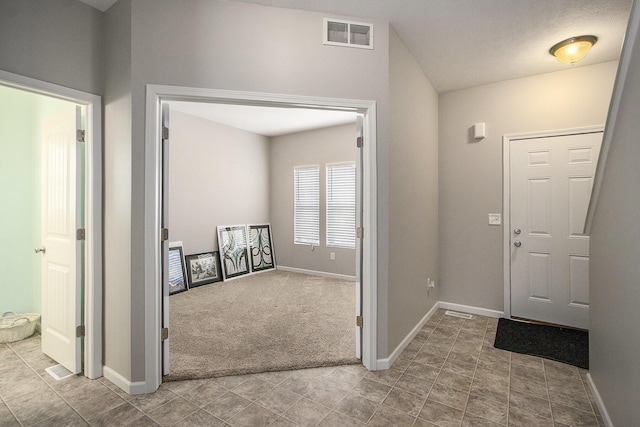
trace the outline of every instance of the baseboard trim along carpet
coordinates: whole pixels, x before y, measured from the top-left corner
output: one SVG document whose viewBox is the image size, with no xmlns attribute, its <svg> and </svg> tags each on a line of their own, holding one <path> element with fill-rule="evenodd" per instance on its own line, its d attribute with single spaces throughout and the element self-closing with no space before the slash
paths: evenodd
<svg viewBox="0 0 640 427">
<path fill-rule="evenodd" d="M 310 275 L 324 277 L 350 281 L 356 281 L 356 277 L 347 275 L 319 271 L 303 269 L 278 265 L 277 270 L 285 271 L 290 272 Z"/>
<path fill-rule="evenodd" d="M 517 321 L 504 318 L 499 318 L 494 347 L 508 351 L 540 357 L 572 365 L 585 369 L 589 368 L 589 357 L 588 332 L 572 329 Z"/>
</svg>

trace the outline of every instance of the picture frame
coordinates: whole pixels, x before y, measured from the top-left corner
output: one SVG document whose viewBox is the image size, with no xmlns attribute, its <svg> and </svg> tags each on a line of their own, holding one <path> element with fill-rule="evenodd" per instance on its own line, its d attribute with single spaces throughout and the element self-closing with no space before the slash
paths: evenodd
<svg viewBox="0 0 640 427">
<path fill-rule="evenodd" d="M 259 272 L 274 269 L 276 268 L 275 253 L 273 246 L 270 224 L 248 224 L 249 246 L 249 255 L 251 262 L 251 267 L 253 272 Z"/>
<path fill-rule="evenodd" d="M 247 235 L 247 229 L 246 225 L 234 225 L 230 226 L 217 226 L 218 236 L 218 246 L 223 275 L 223 281 L 250 273 L 250 267 L 248 258 Z"/>
<path fill-rule="evenodd" d="M 183 251 L 182 242 L 169 242 L 168 269 L 168 277 L 169 295 L 171 295 L 189 290 L 187 279 L 184 256 Z"/>
<path fill-rule="evenodd" d="M 188 279 L 188 284 L 190 289 L 196 287 L 217 282 L 222 281 L 219 251 L 213 251 L 196 254 L 186 255 L 185 258 L 186 268 Z"/>
</svg>

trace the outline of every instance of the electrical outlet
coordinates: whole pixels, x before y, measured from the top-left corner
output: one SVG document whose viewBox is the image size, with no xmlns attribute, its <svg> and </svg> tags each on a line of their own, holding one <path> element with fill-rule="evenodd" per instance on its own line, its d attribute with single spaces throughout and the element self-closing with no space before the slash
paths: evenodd
<svg viewBox="0 0 640 427">
<path fill-rule="evenodd" d="M 332 252 L 330 254 L 330 260 L 335 260 L 335 254 L 336 253 Z"/>
<path fill-rule="evenodd" d="M 434 289 L 435 287 L 435 281 L 430 279 L 428 279 L 428 286 L 427 284 L 428 289 Z"/>
</svg>

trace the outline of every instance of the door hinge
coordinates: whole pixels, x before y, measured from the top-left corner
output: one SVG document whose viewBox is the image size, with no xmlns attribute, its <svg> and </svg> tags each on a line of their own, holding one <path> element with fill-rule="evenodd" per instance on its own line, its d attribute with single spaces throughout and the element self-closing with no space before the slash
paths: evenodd
<svg viewBox="0 0 640 427">
<path fill-rule="evenodd" d="M 163 341 L 167 340 L 169 336 L 169 332 L 168 328 L 162 328 L 161 331 L 161 340 Z"/>
<path fill-rule="evenodd" d="M 357 148 L 362 148 L 363 146 L 363 142 L 364 140 L 362 136 L 358 136 L 360 137 L 357 137 Z"/>
<path fill-rule="evenodd" d="M 76 138 L 78 142 L 85 142 L 85 130 L 78 129 L 76 132 Z"/>
<path fill-rule="evenodd" d="M 85 335 L 85 326 L 83 325 L 81 325 L 76 327 L 76 337 L 84 337 Z"/>
<path fill-rule="evenodd" d="M 363 227 L 357 227 L 356 230 L 356 234 L 357 238 L 358 238 L 362 239 L 364 236 L 364 231 Z"/>
<path fill-rule="evenodd" d="M 169 230 L 166 228 L 162 228 L 161 231 L 161 240 L 164 241 L 165 241 L 169 239 Z"/>
<path fill-rule="evenodd" d="M 86 230 L 83 228 L 76 230 L 76 240 L 80 241 L 84 241 L 86 238 Z"/>
<path fill-rule="evenodd" d="M 162 139 L 164 140 L 168 140 L 169 138 L 169 128 L 164 126 L 162 128 Z"/>
<path fill-rule="evenodd" d="M 356 316 L 356 326 L 362 328 L 363 326 L 363 316 Z"/>
</svg>

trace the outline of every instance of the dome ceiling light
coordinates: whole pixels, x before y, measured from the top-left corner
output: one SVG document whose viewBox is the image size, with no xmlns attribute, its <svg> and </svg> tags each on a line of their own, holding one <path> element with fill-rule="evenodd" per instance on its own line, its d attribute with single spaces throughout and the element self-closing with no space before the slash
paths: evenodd
<svg viewBox="0 0 640 427">
<path fill-rule="evenodd" d="M 582 59 L 586 56 L 590 49 L 597 41 L 597 37 L 590 35 L 584 35 L 582 36 L 572 37 L 555 44 L 549 51 L 549 53 L 557 58 L 561 62 L 567 64 L 574 64 Z"/>
</svg>

